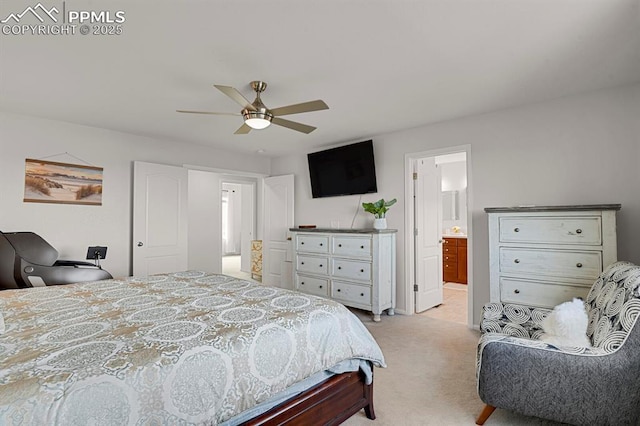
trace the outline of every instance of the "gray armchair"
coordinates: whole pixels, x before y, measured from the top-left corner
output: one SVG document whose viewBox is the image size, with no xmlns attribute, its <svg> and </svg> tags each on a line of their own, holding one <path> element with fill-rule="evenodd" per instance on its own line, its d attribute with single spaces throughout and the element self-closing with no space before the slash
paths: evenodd
<svg viewBox="0 0 640 426">
<path fill-rule="evenodd" d="M 476 371 L 479 397 L 487 404 L 475 423 L 482 425 L 496 408 L 506 409 L 523 414 L 576 425 L 640 425 L 640 327 L 638 319 L 640 315 L 640 267 L 628 262 L 617 262 L 606 269 L 595 282 L 585 301 L 589 322 L 587 333 L 593 347 L 585 348 L 555 346 L 539 340 L 542 331 L 540 323 L 550 311 L 545 309 L 515 305 L 492 303 L 485 305 L 480 327 L 482 334 L 478 347 Z"/>
</svg>

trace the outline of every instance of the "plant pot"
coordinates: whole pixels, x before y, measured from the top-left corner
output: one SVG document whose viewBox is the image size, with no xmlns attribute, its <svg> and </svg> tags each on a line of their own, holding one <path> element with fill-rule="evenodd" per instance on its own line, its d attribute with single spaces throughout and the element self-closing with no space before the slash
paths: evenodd
<svg viewBox="0 0 640 426">
<path fill-rule="evenodd" d="M 374 218 L 374 223 L 373 227 L 378 230 L 387 229 L 387 225 L 386 218 L 376 218 L 375 220 Z"/>
</svg>

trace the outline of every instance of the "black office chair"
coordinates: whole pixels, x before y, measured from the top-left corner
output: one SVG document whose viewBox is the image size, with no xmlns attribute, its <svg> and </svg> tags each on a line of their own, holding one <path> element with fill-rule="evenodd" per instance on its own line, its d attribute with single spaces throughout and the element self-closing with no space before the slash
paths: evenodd
<svg viewBox="0 0 640 426">
<path fill-rule="evenodd" d="M 74 261 L 58 260 L 59 252 L 38 235 L 32 232 L 24 232 L 6 233 L 0 232 L 0 290 L 56 285 L 109 279 L 113 278 L 109 273 L 93 263 L 81 261 Z"/>
</svg>

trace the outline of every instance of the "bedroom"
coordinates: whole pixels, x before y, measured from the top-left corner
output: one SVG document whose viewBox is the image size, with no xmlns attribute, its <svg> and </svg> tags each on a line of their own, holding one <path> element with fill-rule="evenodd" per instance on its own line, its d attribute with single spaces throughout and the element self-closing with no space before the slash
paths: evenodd
<svg viewBox="0 0 640 426">
<path fill-rule="evenodd" d="M 52 39 L 1 35 L 0 48 L 2 62 L 0 113 L 0 222 L 2 230 L 32 230 L 44 236 L 67 258 L 83 258 L 88 245 L 109 245 L 109 258 L 102 264 L 115 276 L 130 275 L 132 254 L 131 213 L 132 160 L 174 165 L 193 164 L 269 175 L 296 174 L 296 222 L 328 226 L 332 220 L 350 224 L 357 198 L 316 200 L 310 199 L 304 155 L 321 147 L 374 138 L 380 196 L 400 200 L 388 217 L 389 227 L 404 230 L 404 154 L 470 145 L 473 186 L 473 318 L 476 325 L 482 305 L 489 300 L 488 226 L 483 207 L 525 204 L 575 204 L 622 203 L 618 218 L 618 258 L 640 263 L 637 242 L 640 236 L 637 162 L 640 158 L 640 70 L 637 1 L 590 2 L 580 11 L 574 2 L 535 6 L 535 2 L 518 2 L 523 9 L 506 7 L 506 2 L 489 1 L 466 13 L 468 2 L 457 2 L 443 24 L 432 16 L 424 27 L 413 21 L 397 43 L 411 39 L 413 30 L 425 39 L 424 56 L 414 70 L 386 64 L 385 74 L 374 80 L 372 70 L 385 62 L 405 63 L 416 51 L 380 43 L 395 33 L 413 9 L 406 3 L 407 13 L 385 1 L 357 29 L 363 32 L 375 25 L 380 36 L 358 56 L 355 70 L 369 77 L 339 76 L 350 68 L 342 63 L 326 64 L 331 57 L 344 62 L 356 48 L 345 46 L 339 55 L 320 48 L 339 45 L 339 38 L 349 36 L 349 24 L 358 22 L 361 5 L 348 7 L 335 25 L 341 31 L 301 60 L 285 60 L 292 40 L 276 19 L 248 14 L 243 7 L 212 3 L 199 20 L 196 11 L 172 7 L 170 2 L 162 3 L 155 16 L 142 7 L 120 2 L 127 15 L 125 41 Z M 321 97 L 331 110 L 306 115 L 299 121 L 319 126 L 308 138 L 276 127 L 241 138 L 232 134 L 240 124 L 227 117 L 176 117 L 175 108 L 234 111 L 234 104 L 215 92 L 211 84 L 228 84 L 241 88 L 256 77 L 273 84 L 263 97 L 277 106 Z M 102 207 L 23 204 L 24 158 L 40 158 L 66 152 L 105 169 L 105 189 Z M 291 31 L 305 32 L 304 22 L 312 21 L 316 31 L 330 31 L 331 6 L 318 12 L 317 22 L 299 10 L 291 11 Z M 266 50 L 230 36 L 243 27 L 266 29 L 276 36 Z M 179 22 L 190 22 L 194 28 L 213 36 L 205 41 L 187 31 L 170 32 Z M 492 35 L 481 39 L 482 30 L 469 21 L 496 18 Z M 425 119 L 407 113 L 421 101 L 436 110 Z M 368 121 L 360 114 L 349 113 L 347 122 L 330 118 L 377 104 Z M 401 82 L 410 108 L 385 90 Z M 398 284 L 398 313 L 408 312 L 406 288 Z M 429 64 L 444 62 L 464 75 L 439 68 L 439 74 L 430 75 Z M 2 2 L 2 15 L 23 10 L 23 3 Z M 482 96 L 489 104 L 471 105 L 465 96 Z M 478 41 L 478 52 L 464 45 L 458 37 Z M 513 65 L 502 57 L 527 52 Z M 404 242 L 399 232 L 398 264 L 404 256 Z M 437 115 L 452 104 L 465 107 Z M 176 129 L 160 133 L 161 121 Z M 398 267 L 397 283 L 405 282 L 403 269 Z M 184 141 L 199 137 L 205 142 L 185 145 Z M 123 107 L 130 118 L 113 117 Z M 390 121 L 394 127 L 381 128 L 379 121 Z M 168 82 L 176 91 L 162 92 Z M 468 33 L 451 34 L 464 26 Z M 321 211 L 334 211 L 329 219 Z M 88 66 L 91 72 L 78 72 Z"/>
</svg>

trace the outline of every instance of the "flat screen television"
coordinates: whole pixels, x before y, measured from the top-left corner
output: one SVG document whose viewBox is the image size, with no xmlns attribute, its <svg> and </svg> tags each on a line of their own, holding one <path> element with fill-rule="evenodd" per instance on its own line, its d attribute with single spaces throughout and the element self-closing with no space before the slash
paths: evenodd
<svg viewBox="0 0 640 426">
<path fill-rule="evenodd" d="M 317 198 L 370 193 L 377 193 L 377 187 L 372 139 L 366 141 L 308 154 L 308 160 L 312 193 L 312 198 Z"/>
</svg>

